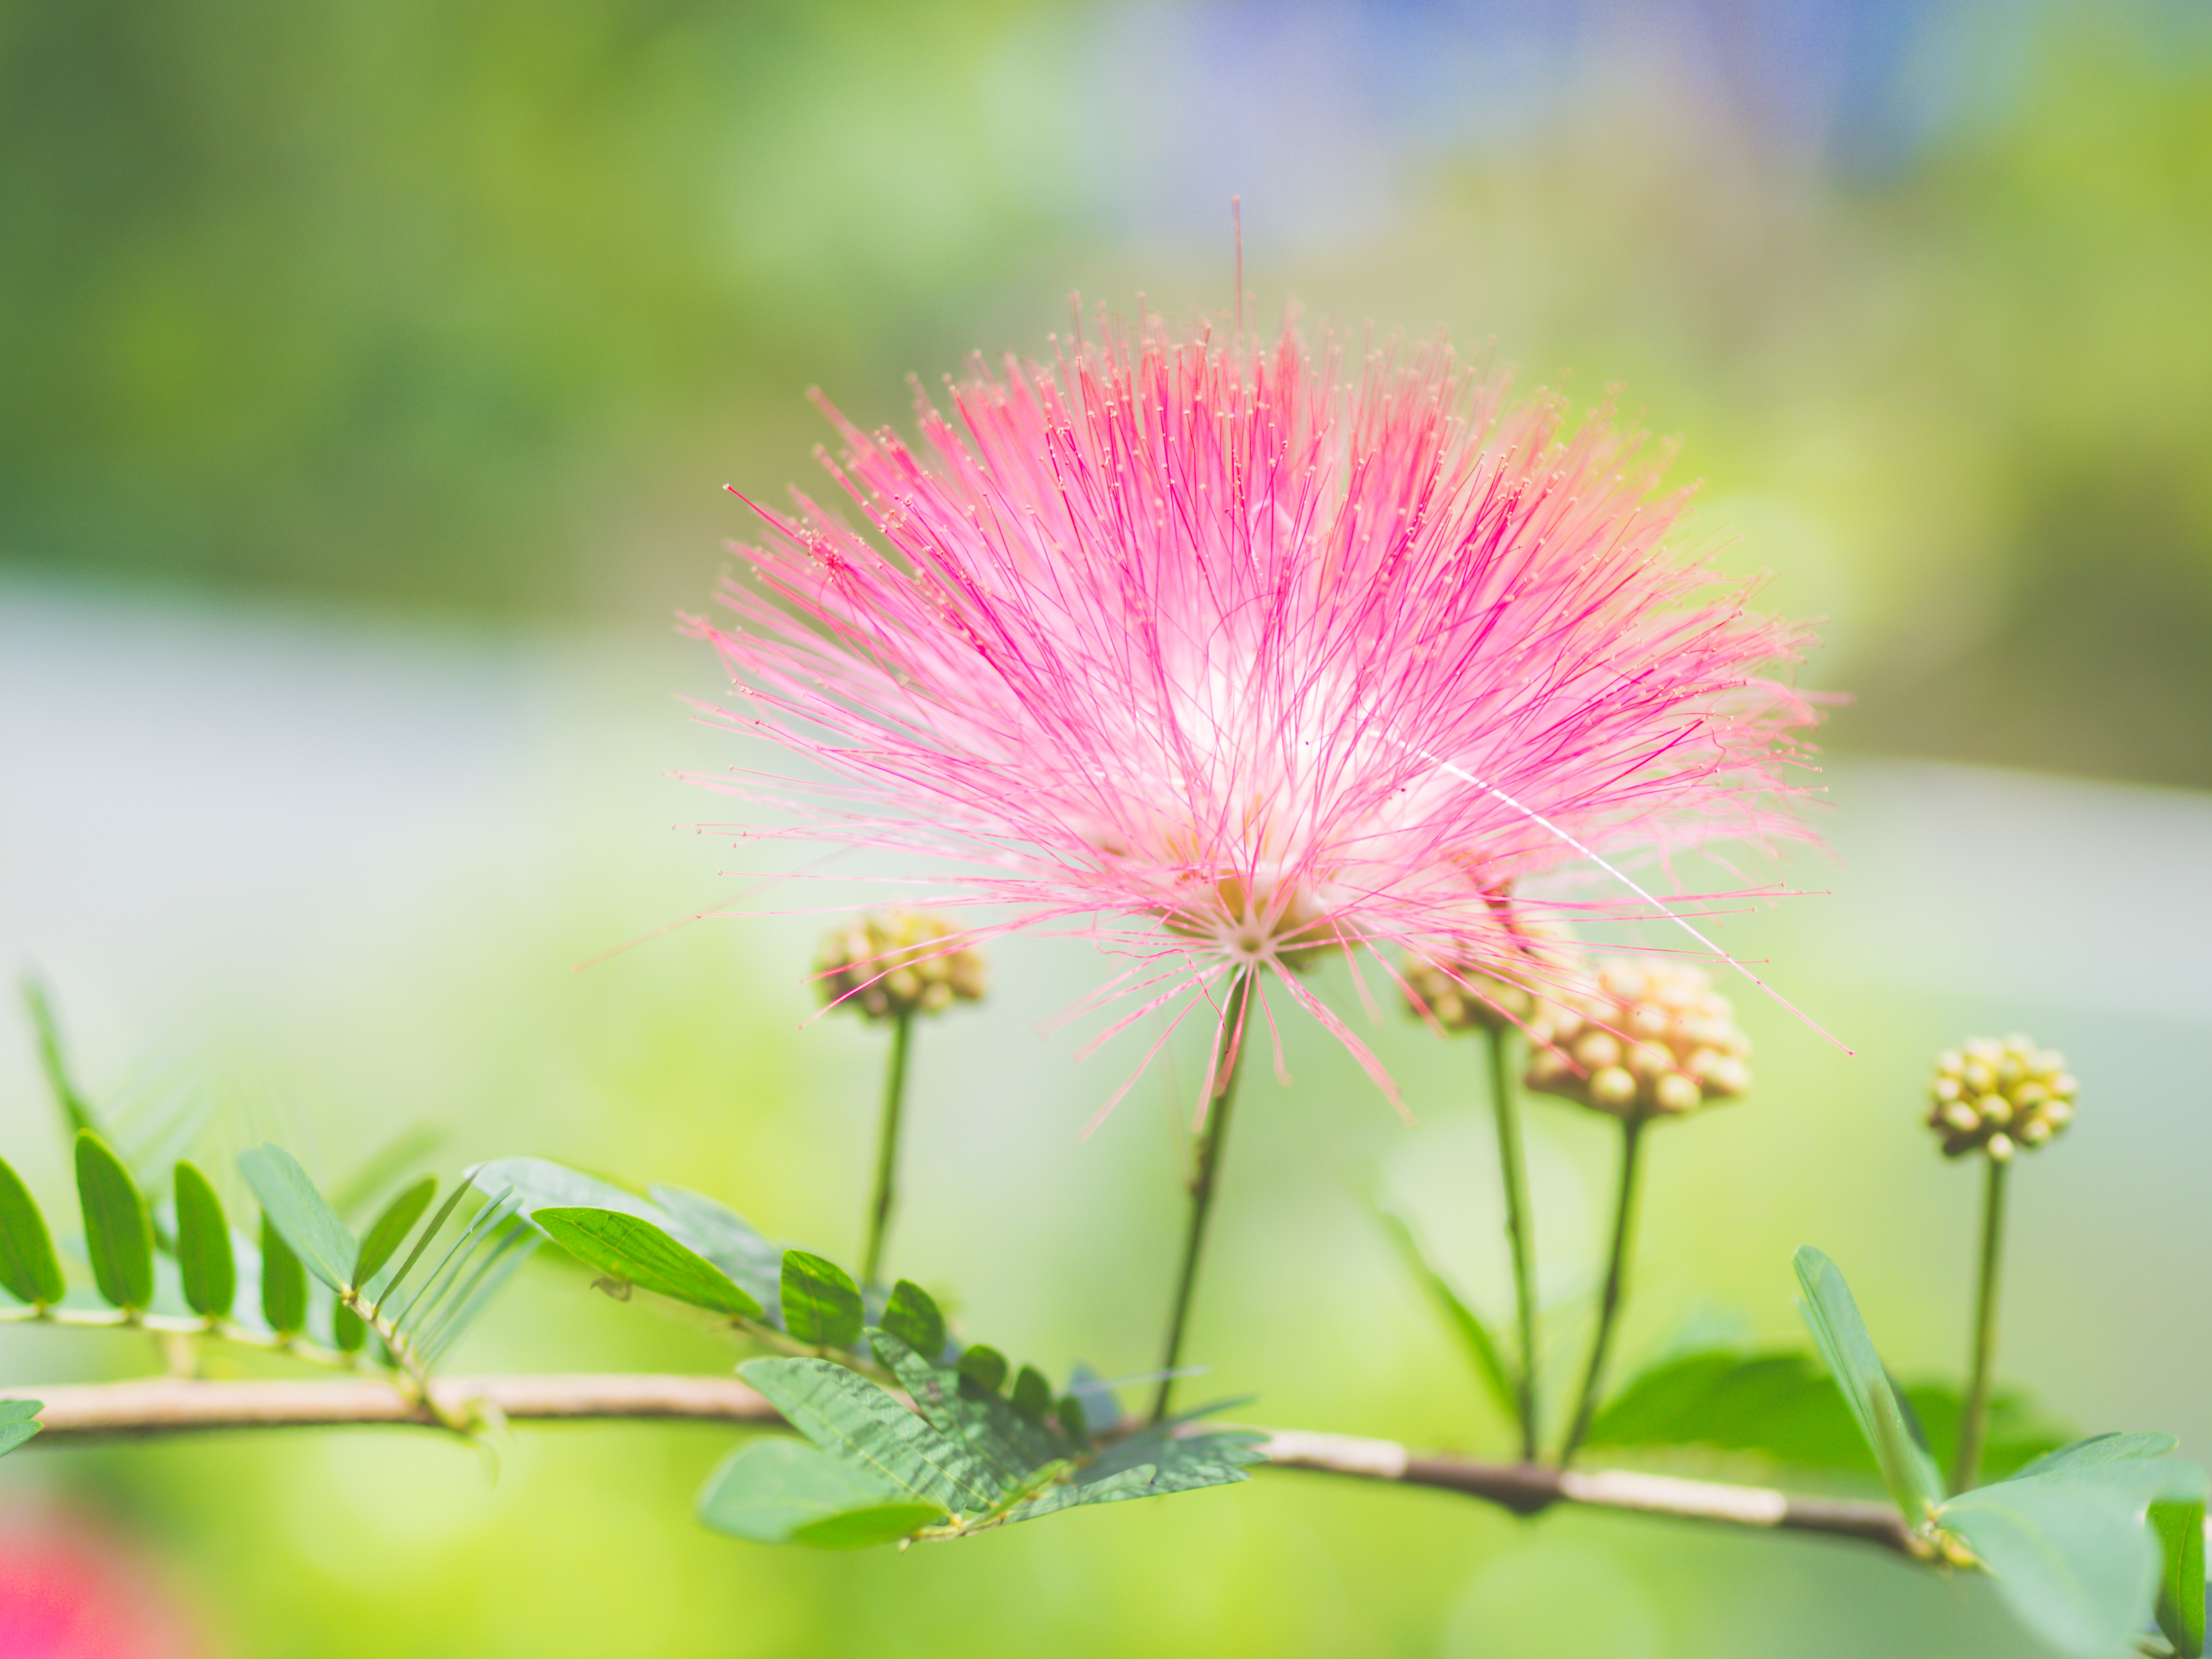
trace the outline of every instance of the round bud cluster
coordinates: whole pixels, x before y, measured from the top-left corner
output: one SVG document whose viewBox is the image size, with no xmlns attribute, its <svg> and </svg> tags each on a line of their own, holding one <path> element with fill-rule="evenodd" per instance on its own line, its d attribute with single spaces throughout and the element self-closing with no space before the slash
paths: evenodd
<svg viewBox="0 0 2212 1659">
<path fill-rule="evenodd" d="M 2001 1041 L 1978 1037 L 1940 1055 L 1930 1086 L 1931 1107 L 1926 1122 L 1941 1137 L 1943 1153 L 1954 1158 L 1980 1149 L 1996 1163 L 2008 1160 L 2019 1147 L 2039 1147 L 2073 1121 L 2076 1085 L 2060 1053 L 2039 1048 L 2030 1037 L 2017 1033 Z"/>
<path fill-rule="evenodd" d="M 1553 987 L 1573 982 L 1577 956 L 1571 938 L 1558 927 L 1542 922 L 1521 922 L 1498 931 L 1498 954 L 1478 959 L 1466 954 L 1451 959 L 1415 955 L 1406 962 L 1401 971 L 1408 1006 L 1418 1017 L 1425 1012 L 1449 1034 L 1474 1030 L 1497 1030 L 1526 1027 Z"/>
<path fill-rule="evenodd" d="M 1541 1002 L 1528 1029 L 1536 1047 L 1527 1079 L 1528 1086 L 1621 1117 L 1685 1115 L 1711 1100 L 1741 1095 L 1750 1087 L 1749 1042 L 1735 1024 L 1730 1006 L 1697 967 L 1667 959 L 1613 959 L 1600 963 L 1592 992 Z"/>
<path fill-rule="evenodd" d="M 943 942 L 962 931 L 951 920 L 928 912 L 901 909 L 871 914 L 831 930 L 823 939 L 816 964 L 817 992 L 825 1006 L 841 1002 L 874 1020 L 941 1012 L 957 1000 L 978 1001 L 988 989 L 985 958 L 974 947 L 947 948 Z"/>
</svg>

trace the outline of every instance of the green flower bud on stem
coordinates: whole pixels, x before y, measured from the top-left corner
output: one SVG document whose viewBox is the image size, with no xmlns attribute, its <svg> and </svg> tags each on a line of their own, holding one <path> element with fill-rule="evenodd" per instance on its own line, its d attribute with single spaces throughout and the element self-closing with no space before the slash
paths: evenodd
<svg viewBox="0 0 2212 1659">
<path fill-rule="evenodd" d="M 1600 964 L 1592 989 L 1588 994 L 1550 995 L 1538 1004 L 1527 1025 L 1534 1048 L 1527 1085 L 1622 1118 L 1682 1116 L 1711 1101 L 1741 1095 L 1750 1087 L 1749 1042 L 1734 1021 L 1731 1006 L 1698 968 L 1673 960 L 1614 958 Z"/>
<path fill-rule="evenodd" d="M 1408 1006 L 1417 1015 L 1425 1015 L 1449 1034 L 1473 1030 L 1504 1031 L 1528 1024 L 1552 986 L 1571 981 L 1578 957 L 1571 937 L 1549 923 L 1514 921 L 1500 928 L 1501 954 L 1480 959 L 1417 956 L 1407 959 L 1402 970 Z"/>
<path fill-rule="evenodd" d="M 2040 1148 L 2072 1121 L 2077 1085 L 2060 1053 L 2039 1048 L 2030 1037 L 2017 1033 L 2001 1041 L 1978 1037 L 1938 1056 L 1926 1123 L 1939 1137 L 1944 1155 L 1955 1158 L 1979 1150 L 1996 1163 L 2009 1161 L 2019 1150 Z"/>
<path fill-rule="evenodd" d="M 948 948 L 945 942 L 962 931 L 948 918 L 925 911 L 896 909 L 870 914 L 833 929 L 823 937 L 816 963 L 817 988 L 823 1004 L 849 1006 L 872 1020 L 894 1019 L 916 1012 L 936 1014 L 958 1001 L 979 1001 L 988 990 L 988 969 L 981 952 L 970 946 Z"/>
</svg>

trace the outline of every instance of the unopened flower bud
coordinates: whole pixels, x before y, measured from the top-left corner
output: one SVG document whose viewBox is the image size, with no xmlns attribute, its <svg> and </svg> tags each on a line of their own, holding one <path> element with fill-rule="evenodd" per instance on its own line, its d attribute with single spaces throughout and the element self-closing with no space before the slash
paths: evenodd
<svg viewBox="0 0 2212 1659">
<path fill-rule="evenodd" d="M 1425 1013 L 1449 1033 L 1475 1030 L 1503 1030 L 1527 1025 L 1554 987 L 1572 980 L 1578 955 L 1571 937 L 1557 926 L 1492 908 L 1494 949 L 1462 945 L 1457 952 L 1412 957 L 1401 969 L 1409 1007 L 1418 1015 Z"/>
<path fill-rule="evenodd" d="M 2001 1041 L 1978 1037 L 1938 1055 L 1929 1088 L 1930 1109 L 1925 1121 L 1939 1135 L 1944 1153 L 1954 1158 L 1978 1150 L 1999 1164 L 2011 1159 L 2020 1149 L 2039 1149 L 2072 1121 L 2076 1084 L 2058 1052 L 2039 1048 L 2028 1036 L 2016 1034 Z"/>
<path fill-rule="evenodd" d="M 972 946 L 946 945 L 962 932 L 950 919 L 929 912 L 901 909 L 866 915 L 831 930 L 823 937 L 816 963 L 816 986 L 823 1005 L 842 1004 L 874 1020 L 942 1012 L 955 1001 L 978 1001 L 988 988 L 984 957 Z"/>
<path fill-rule="evenodd" d="M 1527 1085 L 1619 1116 L 1685 1115 L 1715 1099 L 1742 1094 L 1750 1087 L 1747 1040 L 1735 1022 L 1731 1008 L 1702 970 L 1686 963 L 1657 958 L 1612 960 L 1601 963 L 1587 992 L 1549 994 L 1528 1027 L 1535 1047 L 1527 1077 Z"/>
</svg>

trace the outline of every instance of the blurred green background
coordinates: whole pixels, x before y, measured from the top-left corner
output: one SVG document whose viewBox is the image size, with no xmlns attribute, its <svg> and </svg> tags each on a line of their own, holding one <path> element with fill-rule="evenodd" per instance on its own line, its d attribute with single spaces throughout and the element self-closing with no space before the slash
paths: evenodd
<svg viewBox="0 0 2212 1659">
<path fill-rule="evenodd" d="M 1949 1370 L 1962 1352 L 1972 1177 L 1936 1159 L 1913 1121 L 1928 1054 L 1969 1030 L 2028 1028 L 2075 1058 L 2083 1121 L 2019 1180 L 2005 1370 L 2084 1428 L 2168 1426 L 2205 1455 L 2212 979 L 2196 949 L 2212 902 L 2212 24 L 2201 4 L 1772 3 L 800 7 L 481 0 L 22 3 L 0 20 L 0 951 L 53 981 L 94 1091 L 126 1110 L 186 1090 L 220 1102 L 210 1146 L 279 1133 L 327 1177 L 417 1120 L 451 1129 L 438 1164 L 525 1150 L 716 1192 L 775 1234 L 851 1255 L 880 1048 L 851 1021 L 802 1025 L 814 915 L 711 921 L 569 970 L 749 888 L 760 855 L 667 827 L 728 814 L 662 774 L 744 762 L 672 700 L 716 679 L 665 619 L 703 602 L 754 498 L 813 479 L 814 383 L 863 422 L 904 419 L 908 392 L 977 349 L 1042 349 L 1069 301 L 1218 313 L 1231 301 L 1229 198 L 1243 196 L 1246 284 L 1261 310 L 1453 337 L 1587 398 L 1613 380 L 1706 484 L 1698 524 L 1732 569 L 1771 570 L 1774 607 L 1829 619 L 1805 683 L 1854 694 L 1832 720 L 1830 863 L 1792 870 L 1814 896 L 1727 927 L 1856 1058 L 1759 1002 L 1753 1100 L 1669 1132 L 1657 1147 L 1630 1362 L 1698 1324 L 1794 1340 L 1788 1250 L 1816 1241 L 1842 1261 L 1901 1370 Z M 449 1445 L 368 1432 L 18 1456 L 0 1466 L 0 1518 L 85 1516 L 187 1608 L 201 1651 L 237 1655 L 896 1652 L 1750 1655 L 2020 1652 L 1982 1585 L 1920 1580 L 1868 1553 L 1564 1516 L 1532 1528 L 1442 1496 L 1340 1490 L 1304 1477 L 1091 1512 L 907 1556 L 799 1557 L 706 1535 L 687 1510 L 727 1433 L 631 1427 L 518 1433 L 496 1480 Z M 1505 1440 L 1362 1211 L 1376 1184 L 1407 1203 L 1492 1308 L 1505 1291 L 1473 1053 L 1395 1022 L 1374 1037 L 1423 1120 L 1407 1132 L 1325 1037 L 1291 1022 L 1291 1091 L 1257 1085 L 1241 1122 L 1194 1346 L 1263 1420 L 1498 1451 Z M 1040 1360 L 1133 1371 L 1150 1363 L 1174 1245 L 1177 1120 L 1198 1057 L 1162 1068 L 1088 1144 L 1074 1132 L 1136 1059 L 1036 1030 L 1101 975 L 1079 944 L 1023 940 L 999 952 L 999 994 L 924 1038 L 901 1270 L 957 1291 L 972 1329 Z M 729 1355 L 541 1263 L 455 1365 L 720 1368 Z M 1593 1273 L 1609 1152 L 1597 1126 L 1540 1110 L 1534 1157 L 1563 1374 Z M 62 1213 L 68 1188 L 25 1038 L 0 1044 L 0 1147 Z M 141 1345 L 5 1332 L 6 1383 L 143 1369 Z M 857 880 L 767 906 L 860 903 Z"/>
</svg>

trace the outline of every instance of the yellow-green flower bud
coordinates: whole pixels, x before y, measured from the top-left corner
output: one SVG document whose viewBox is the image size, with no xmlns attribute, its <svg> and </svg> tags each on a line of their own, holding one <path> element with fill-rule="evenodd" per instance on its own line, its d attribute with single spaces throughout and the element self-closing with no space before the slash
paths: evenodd
<svg viewBox="0 0 2212 1659">
<path fill-rule="evenodd" d="M 901 909 L 870 914 L 834 928 L 823 937 L 816 963 L 817 990 L 824 1005 L 840 1004 L 872 1019 L 893 1018 L 915 1012 L 937 1013 L 958 1001 L 979 1000 L 988 988 L 985 957 L 972 946 L 948 947 L 945 943 L 963 931 L 946 917 L 924 911 Z"/>
<path fill-rule="evenodd" d="M 1929 1090 L 1931 1104 L 1926 1122 L 1939 1135 L 1945 1155 L 1956 1158 L 1980 1150 L 1999 1163 L 2009 1160 L 2018 1150 L 2040 1148 L 2073 1120 L 2076 1081 L 2066 1070 L 2063 1055 L 2039 1048 L 2027 1036 L 2016 1034 L 2001 1041 L 1978 1037 L 1938 1056 Z"/>
<path fill-rule="evenodd" d="M 1571 938 L 1554 924 L 1516 919 L 1501 921 L 1497 929 L 1498 951 L 1480 956 L 1414 956 L 1402 968 L 1408 1007 L 1418 1016 L 1425 1012 L 1448 1033 L 1480 1030 L 1498 1030 L 1525 1027 L 1553 987 L 1571 981 L 1577 955 Z"/>
<path fill-rule="evenodd" d="M 1600 964 L 1590 988 L 1583 994 L 1547 993 L 1527 1022 L 1534 1048 L 1527 1085 L 1618 1116 L 1685 1115 L 1715 1099 L 1741 1095 L 1749 1088 L 1748 1041 L 1736 1025 L 1730 1006 L 1698 968 L 1665 958 L 1615 958 Z"/>
</svg>

